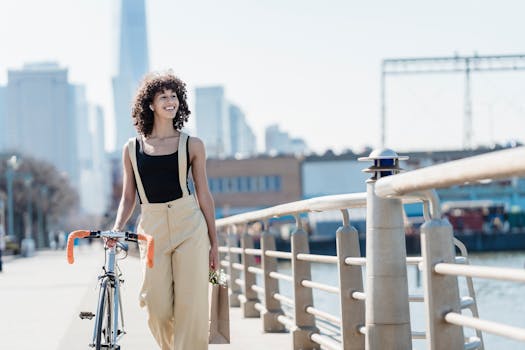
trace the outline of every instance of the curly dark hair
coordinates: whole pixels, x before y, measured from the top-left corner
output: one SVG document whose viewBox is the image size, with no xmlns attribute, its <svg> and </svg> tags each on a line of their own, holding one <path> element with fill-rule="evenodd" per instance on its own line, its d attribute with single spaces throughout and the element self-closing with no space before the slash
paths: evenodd
<svg viewBox="0 0 525 350">
<path fill-rule="evenodd" d="M 187 122 L 188 118 L 191 113 L 188 107 L 187 98 L 186 84 L 183 82 L 170 71 L 163 73 L 150 73 L 145 76 L 135 96 L 132 108 L 132 116 L 133 122 L 138 132 L 146 137 L 150 135 L 153 129 L 154 117 L 153 113 L 149 107 L 157 93 L 168 89 L 175 92 L 179 101 L 179 107 L 173 120 L 173 125 L 176 130 L 181 130 L 185 122 Z"/>
</svg>

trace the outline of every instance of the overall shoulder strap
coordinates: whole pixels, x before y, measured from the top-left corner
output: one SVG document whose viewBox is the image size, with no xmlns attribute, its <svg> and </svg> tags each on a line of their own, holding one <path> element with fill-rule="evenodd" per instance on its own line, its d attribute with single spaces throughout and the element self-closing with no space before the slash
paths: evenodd
<svg viewBox="0 0 525 350">
<path fill-rule="evenodd" d="M 189 136 L 185 133 L 181 132 L 180 134 L 178 150 L 178 162 L 179 178 L 180 186 L 182 191 L 183 197 L 188 196 L 189 194 L 187 186 L 187 168 L 186 149 L 187 141 Z"/>
<path fill-rule="evenodd" d="M 140 198 L 143 204 L 149 203 L 146 196 L 140 176 L 138 169 L 136 153 L 137 142 L 137 138 L 130 138 L 128 142 L 128 150 L 134 172 L 137 189 L 139 193 Z"/>
</svg>

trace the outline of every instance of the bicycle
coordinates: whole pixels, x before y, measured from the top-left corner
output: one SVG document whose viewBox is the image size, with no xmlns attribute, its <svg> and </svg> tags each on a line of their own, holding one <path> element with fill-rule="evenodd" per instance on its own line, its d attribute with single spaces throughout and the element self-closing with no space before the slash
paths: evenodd
<svg viewBox="0 0 525 350">
<path fill-rule="evenodd" d="M 105 262 L 102 268 L 102 274 L 98 277 L 99 283 L 99 295 L 96 314 L 89 312 L 80 312 L 80 319 L 91 319 L 96 316 L 92 342 L 88 345 L 98 350 L 103 349 L 120 350 L 119 339 L 126 333 L 124 327 L 124 318 L 122 310 L 122 301 L 120 291 L 120 286 L 124 281 L 119 267 L 117 263 L 117 255 L 122 251 L 127 253 L 122 259 L 127 256 L 128 246 L 119 240 L 135 242 L 139 240 L 143 240 L 147 242 L 146 258 L 148 267 L 153 268 L 153 259 L 154 247 L 153 238 L 148 235 L 129 232 L 109 231 L 92 231 L 78 230 L 71 233 L 68 238 L 67 245 L 67 259 L 70 264 L 74 264 L 74 242 L 76 238 L 104 238 Z"/>
</svg>

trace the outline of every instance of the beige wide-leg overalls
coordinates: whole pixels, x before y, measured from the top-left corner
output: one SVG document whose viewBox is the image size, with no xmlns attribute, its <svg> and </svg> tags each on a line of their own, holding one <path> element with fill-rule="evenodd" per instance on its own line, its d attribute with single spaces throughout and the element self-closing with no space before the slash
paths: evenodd
<svg viewBox="0 0 525 350">
<path fill-rule="evenodd" d="M 128 147 L 134 171 L 137 188 L 141 199 L 141 217 L 137 230 L 141 233 L 146 233 L 154 237 L 154 268 L 146 268 L 143 247 L 140 248 L 143 267 L 143 283 L 139 297 L 141 307 L 146 306 L 148 313 L 148 324 L 153 335 L 162 350 L 195 350 L 208 349 L 208 297 L 209 241 L 205 219 L 194 196 L 188 193 L 186 177 L 187 176 L 186 143 L 188 135 L 181 133 L 178 150 L 179 181 L 184 197 L 165 203 L 148 203 L 138 170 L 136 156 L 136 138 L 130 139 Z"/>
</svg>

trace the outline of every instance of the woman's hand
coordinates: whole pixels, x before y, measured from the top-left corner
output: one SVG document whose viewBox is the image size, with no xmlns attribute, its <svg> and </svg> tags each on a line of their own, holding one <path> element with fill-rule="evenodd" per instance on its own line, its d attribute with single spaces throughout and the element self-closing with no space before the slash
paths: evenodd
<svg viewBox="0 0 525 350">
<path fill-rule="evenodd" d="M 209 251 L 209 269 L 215 271 L 219 269 L 218 254 L 218 248 L 217 244 L 212 244 Z"/>
</svg>

